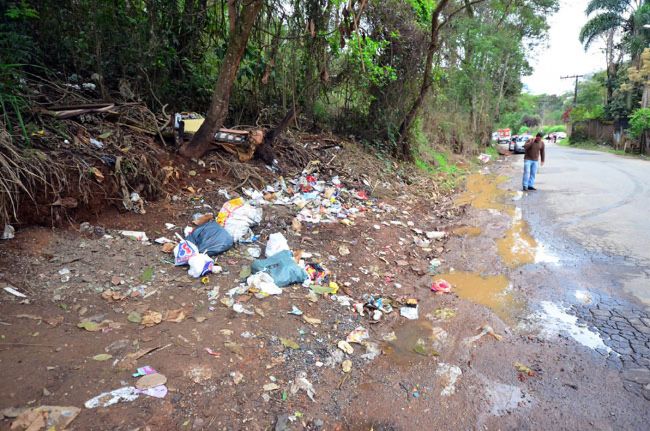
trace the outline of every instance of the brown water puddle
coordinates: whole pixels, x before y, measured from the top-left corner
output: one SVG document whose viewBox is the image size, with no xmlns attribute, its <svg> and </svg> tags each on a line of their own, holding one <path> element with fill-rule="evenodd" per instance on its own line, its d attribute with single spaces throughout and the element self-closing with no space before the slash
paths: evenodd
<svg viewBox="0 0 650 431">
<path fill-rule="evenodd" d="M 467 177 L 466 184 L 466 191 L 457 198 L 456 203 L 460 205 L 469 204 L 478 209 L 494 209 L 512 215 L 514 214 L 514 207 L 505 202 L 512 197 L 512 192 L 499 188 L 499 185 L 507 181 L 507 177 L 503 176 L 476 174 L 473 174 Z"/>
<path fill-rule="evenodd" d="M 479 236 L 482 232 L 481 228 L 472 226 L 464 226 L 453 229 L 452 232 L 453 233 L 460 236 L 464 236 L 475 237 Z"/>
<path fill-rule="evenodd" d="M 508 267 L 513 268 L 526 264 L 535 263 L 535 252 L 537 247 L 537 243 L 534 238 L 530 235 L 528 225 L 521 217 L 519 210 L 517 210 L 512 227 L 506 232 L 505 236 L 497 241 L 497 246 L 498 252 L 502 260 Z"/>
<path fill-rule="evenodd" d="M 382 349 L 388 360 L 399 365 L 408 365 L 414 362 L 438 355 L 432 345 L 436 340 L 431 323 L 425 320 L 410 320 L 395 328 L 394 337 L 387 337 Z"/>
<path fill-rule="evenodd" d="M 522 299 L 515 296 L 512 292 L 508 291 L 509 281 L 504 275 L 484 276 L 477 273 L 457 271 L 438 275 L 434 278 L 441 278 L 446 280 L 453 285 L 453 292 L 462 298 L 485 306 L 489 308 L 502 319 L 508 323 L 515 323 L 517 317 L 525 308 L 525 303 Z"/>
</svg>

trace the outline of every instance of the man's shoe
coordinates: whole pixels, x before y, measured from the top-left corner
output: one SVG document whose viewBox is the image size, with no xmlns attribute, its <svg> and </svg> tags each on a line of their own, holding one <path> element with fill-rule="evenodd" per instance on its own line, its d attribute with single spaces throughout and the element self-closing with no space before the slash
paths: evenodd
<svg viewBox="0 0 650 431">
<path fill-rule="evenodd" d="M 527 187 L 523 187 L 523 191 L 527 191 L 529 189 Z"/>
<path fill-rule="evenodd" d="M 529 185 L 528 190 L 534 191 L 538 190 L 537 189 L 531 186 L 530 187 Z"/>
</svg>

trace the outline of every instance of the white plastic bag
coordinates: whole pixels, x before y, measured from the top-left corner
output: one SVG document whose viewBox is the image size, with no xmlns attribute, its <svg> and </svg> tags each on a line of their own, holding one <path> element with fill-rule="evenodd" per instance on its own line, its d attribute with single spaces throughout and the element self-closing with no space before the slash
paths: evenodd
<svg viewBox="0 0 650 431">
<path fill-rule="evenodd" d="M 268 273 L 263 272 L 259 272 L 248 277 L 247 284 L 249 288 L 253 287 L 259 290 L 262 297 L 273 295 L 277 295 L 282 293 L 282 289 L 278 287 L 275 283 L 273 279 Z"/>
<path fill-rule="evenodd" d="M 188 263 L 190 267 L 187 274 L 195 278 L 198 278 L 208 273 L 211 273 L 213 268 L 214 263 L 212 259 L 206 254 L 201 253 L 193 256 L 189 259 Z"/>
<path fill-rule="evenodd" d="M 279 233 L 274 233 L 269 236 L 265 251 L 267 258 L 272 256 L 282 251 L 286 250 L 290 251 L 287 241 L 283 234 Z"/>
<path fill-rule="evenodd" d="M 258 224 L 261 222 L 263 214 L 262 208 L 254 207 L 246 203 L 241 206 L 233 210 L 230 215 L 225 221 L 224 227 L 231 235 L 234 241 L 238 242 L 243 238 L 252 236 L 251 226 Z"/>
<path fill-rule="evenodd" d="M 185 240 L 181 240 L 178 245 L 176 245 L 174 249 L 175 263 L 176 266 L 182 266 L 187 265 L 191 257 L 196 256 L 199 252 L 197 246 L 193 243 L 189 241 Z"/>
</svg>

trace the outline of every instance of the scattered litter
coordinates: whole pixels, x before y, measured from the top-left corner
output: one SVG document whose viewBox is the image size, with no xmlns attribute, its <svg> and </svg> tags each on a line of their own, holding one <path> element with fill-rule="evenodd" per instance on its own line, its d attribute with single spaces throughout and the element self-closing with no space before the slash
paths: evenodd
<svg viewBox="0 0 650 431">
<path fill-rule="evenodd" d="M 146 365 L 148 366 L 141 367 L 137 369 L 135 374 L 133 372 L 132 377 L 139 377 L 152 374 L 156 374 L 158 372 L 150 366 Z"/>
<path fill-rule="evenodd" d="M 272 233 L 269 237 L 266 247 L 265 252 L 266 257 L 269 258 L 283 251 L 290 251 L 286 238 L 280 233 Z"/>
<path fill-rule="evenodd" d="M 519 362 L 515 362 L 514 365 L 515 369 L 520 373 L 522 373 L 528 376 L 533 377 L 536 375 L 535 371 L 530 368 L 527 366 Z"/>
<path fill-rule="evenodd" d="M 465 341 L 466 344 L 472 344 L 480 339 L 484 336 L 489 334 L 493 337 L 498 341 L 499 341 L 503 338 L 502 335 L 495 333 L 492 327 L 488 325 L 483 325 L 476 329 L 482 331 L 478 335 L 468 338 Z"/>
<path fill-rule="evenodd" d="M 143 389 L 136 389 L 136 390 L 139 394 L 143 394 L 149 396 L 162 399 L 166 396 L 168 392 L 168 388 L 164 385 L 160 385 L 149 388 Z"/>
<path fill-rule="evenodd" d="M 441 376 L 442 380 L 443 388 L 441 392 L 441 396 L 449 396 L 455 393 L 456 390 L 455 385 L 458 379 L 462 373 L 461 369 L 457 366 L 452 365 L 444 363 L 439 363 L 436 371 L 436 375 Z"/>
<path fill-rule="evenodd" d="M 350 254 L 350 251 L 348 247 L 344 245 L 341 245 L 338 250 L 340 255 L 342 256 L 346 256 Z"/>
<path fill-rule="evenodd" d="M 452 289 L 452 285 L 448 282 L 447 281 L 442 279 L 438 279 L 433 282 L 431 286 L 431 291 L 443 293 L 450 293 Z"/>
<path fill-rule="evenodd" d="M 27 296 L 19 291 L 12 287 L 4 287 L 4 290 L 9 293 L 15 296 L 22 298 L 27 298 Z"/>
<path fill-rule="evenodd" d="M 377 356 L 381 355 L 381 350 L 379 344 L 374 342 L 369 342 L 367 341 L 362 344 L 366 347 L 366 353 L 362 354 L 361 357 L 363 359 L 370 360 L 370 361 L 374 360 Z"/>
<path fill-rule="evenodd" d="M 292 310 L 287 313 L 290 314 L 294 315 L 299 316 L 303 315 L 303 313 L 299 308 L 294 305 L 292 305 Z"/>
<path fill-rule="evenodd" d="M 301 372 L 296 378 L 293 383 L 290 390 L 291 394 L 294 395 L 301 390 L 305 391 L 310 399 L 315 402 L 314 395 L 315 397 L 315 391 L 312 384 L 306 378 L 306 372 Z"/>
<path fill-rule="evenodd" d="M 219 357 L 222 355 L 218 352 L 213 351 L 211 348 L 207 347 L 204 350 L 210 355 L 212 356 Z"/>
<path fill-rule="evenodd" d="M 269 273 L 276 285 L 282 287 L 298 283 L 302 283 L 310 277 L 303 268 L 296 264 L 292 256 L 291 251 L 287 250 L 283 250 L 274 254 L 269 258 L 261 260 L 256 260 L 252 263 L 251 268 L 252 273 L 265 272 Z M 268 255 L 268 245 L 267 247 L 267 257 Z"/>
<path fill-rule="evenodd" d="M 250 247 L 248 248 L 247 249 L 247 253 L 252 257 L 256 259 L 260 257 L 261 255 L 261 249 L 258 247 Z"/>
<path fill-rule="evenodd" d="M 233 304 L 232 308 L 236 313 L 240 314 L 255 315 L 254 311 L 251 310 L 245 307 L 241 304 L 240 303 L 236 303 L 234 304 Z"/>
<path fill-rule="evenodd" d="M 361 326 L 359 326 L 347 335 L 346 341 L 349 343 L 356 343 L 360 344 L 369 338 L 369 334 L 368 330 Z"/>
<path fill-rule="evenodd" d="M 139 394 L 136 388 L 131 386 L 126 386 L 109 392 L 105 392 L 85 402 L 84 406 L 89 409 L 100 407 L 107 407 L 120 402 L 129 402 L 133 401 L 139 397 Z"/>
<path fill-rule="evenodd" d="M 12 225 L 8 224 L 5 224 L 4 227 L 2 235 L 1 234 L 0 239 L 5 240 L 9 240 L 15 238 L 15 229 Z"/>
<path fill-rule="evenodd" d="M 416 320 L 419 318 L 418 313 L 418 307 L 417 305 L 415 306 L 406 306 L 400 307 L 400 315 L 410 320 Z"/>
<path fill-rule="evenodd" d="M 122 236 L 142 242 L 146 242 L 149 240 L 145 232 L 141 231 L 134 231 L 124 230 L 120 232 Z"/>
<path fill-rule="evenodd" d="M 279 295 L 284 291 L 276 285 L 272 276 L 265 272 L 258 272 L 247 277 L 247 284 L 251 292 L 252 291 L 257 291 L 255 296 L 262 297 L 266 297 L 270 295 Z"/>
<path fill-rule="evenodd" d="M 203 253 L 198 253 L 200 254 L 195 254 L 189 258 L 188 263 L 189 266 L 188 275 L 194 278 L 198 278 L 202 277 L 207 274 L 212 273 L 214 263 L 211 257 Z"/>
<path fill-rule="evenodd" d="M 11 430 L 23 431 L 54 430 L 62 430 L 67 429 L 69 424 L 77 417 L 81 410 L 77 407 L 71 406 L 41 406 L 33 408 L 27 409 L 19 413 L 11 425 Z"/>
<path fill-rule="evenodd" d="M 195 213 L 192 217 L 192 223 L 196 226 L 200 226 L 206 223 L 214 218 L 214 214 L 212 213 L 204 213 L 206 214 L 199 213 Z"/>
<path fill-rule="evenodd" d="M 484 163 L 484 164 L 489 162 L 491 159 L 491 155 L 485 154 L 486 153 L 482 153 L 477 157 L 480 162 Z"/>
<path fill-rule="evenodd" d="M 209 256 L 214 256 L 229 250 L 233 245 L 233 238 L 230 233 L 213 220 L 211 220 L 193 230 L 190 234 L 186 236 L 186 240 L 195 244 L 199 251 L 208 255 Z"/>
<path fill-rule="evenodd" d="M 344 373 L 348 373 L 351 371 L 352 367 L 352 361 L 348 360 L 344 360 L 342 363 L 342 370 Z"/>
</svg>

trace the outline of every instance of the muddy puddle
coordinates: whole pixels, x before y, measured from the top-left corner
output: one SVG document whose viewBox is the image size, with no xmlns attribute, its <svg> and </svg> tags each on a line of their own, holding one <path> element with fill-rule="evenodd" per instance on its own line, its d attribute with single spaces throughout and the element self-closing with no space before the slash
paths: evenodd
<svg viewBox="0 0 650 431">
<path fill-rule="evenodd" d="M 385 337 L 382 349 L 387 360 L 398 365 L 408 365 L 427 358 L 438 356 L 439 352 L 436 349 L 436 345 L 440 343 L 440 334 L 437 334 L 432 324 L 425 320 L 411 320 L 395 328 L 394 332 Z"/>
<path fill-rule="evenodd" d="M 510 215 L 514 215 L 514 207 L 506 202 L 512 201 L 512 192 L 498 187 L 509 179 L 503 176 L 478 174 L 474 174 L 467 177 L 466 186 L 466 191 L 455 201 L 459 205 L 469 204 L 475 208 L 479 209 L 500 211 Z"/>
<path fill-rule="evenodd" d="M 515 208 L 512 225 L 501 239 L 497 240 L 497 248 L 500 256 L 505 265 L 511 268 L 515 268 L 527 264 L 534 263 L 536 258 L 537 244 L 535 240 L 530 234 L 528 224 L 523 220 L 520 208 Z"/>
<path fill-rule="evenodd" d="M 435 277 L 444 279 L 451 283 L 454 287 L 453 291 L 461 298 L 483 305 L 489 308 L 503 320 L 509 324 L 513 324 L 526 308 L 526 304 L 524 300 L 513 293 L 510 289 L 510 284 L 508 279 L 503 275 L 497 275 L 483 276 L 477 273 L 456 271 L 451 273 L 441 274 Z"/>
</svg>

